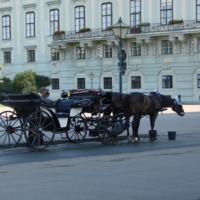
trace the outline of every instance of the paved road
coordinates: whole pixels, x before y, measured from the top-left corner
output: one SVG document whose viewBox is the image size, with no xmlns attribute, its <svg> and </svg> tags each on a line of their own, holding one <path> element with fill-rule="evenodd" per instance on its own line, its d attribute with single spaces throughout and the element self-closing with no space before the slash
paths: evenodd
<svg viewBox="0 0 200 200">
<path fill-rule="evenodd" d="M 122 142 L 115 146 L 112 145 L 106 146 L 99 143 L 82 143 L 77 145 L 71 144 L 61 144 L 53 146 L 43 152 L 35 152 L 31 151 L 27 148 L 18 147 L 13 149 L 0 151 L 0 173 L 1 177 L 0 186 L 2 189 L 0 193 L 0 199 L 5 200 L 19 199 L 24 200 L 31 199 L 38 200 L 53 200 L 57 199 L 62 200 L 106 200 L 124 200 L 122 199 L 131 200 L 200 200 L 200 189 L 199 191 L 200 180 L 198 176 L 200 173 L 200 159 L 199 159 L 200 150 L 199 146 L 200 134 L 195 134 L 180 134 L 177 140 L 168 140 L 166 136 L 159 136 L 157 142 L 149 142 L 145 137 L 139 144 Z"/>
</svg>

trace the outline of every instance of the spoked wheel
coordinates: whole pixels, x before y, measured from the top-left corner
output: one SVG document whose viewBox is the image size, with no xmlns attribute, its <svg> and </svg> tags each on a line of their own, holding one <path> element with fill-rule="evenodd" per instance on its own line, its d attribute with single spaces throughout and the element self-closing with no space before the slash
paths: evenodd
<svg viewBox="0 0 200 200">
<path fill-rule="evenodd" d="M 20 141 L 22 137 L 23 132 L 23 128 L 22 121 L 20 118 L 17 118 L 17 114 L 15 112 L 9 111 L 5 111 L 0 113 L 0 147 L 10 148 L 16 146 Z"/>
<path fill-rule="evenodd" d="M 77 116 L 69 118 L 68 123 L 68 131 L 66 133 L 68 140 L 73 143 L 81 143 L 85 138 L 87 134 L 87 124 L 85 120 L 82 116 Z"/>
<path fill-rule="evenodd" d="M 44 111 L 39 110 L 30 114 L 26 120 L 24 124 L 24 131 L 25 137 L 27 141 L 28 146 L 29 146 L 37 150 L 42 150 L 46 148 L 50 145 L 54 138 L 56 129 L 54 121 L 51 115 L 48 113 Z"/>
<path fill-rule="evenodd" d="M 103 116 L 103 117 L 99 119 L 98 128 L 98 136 L 101 142 L 105 144 L 115 143 L 113 144 L 115 144 L 118 138 L 118 127 L 119 129 L 117 122 L 115 118 L 111 116 Z"/>
</svg>

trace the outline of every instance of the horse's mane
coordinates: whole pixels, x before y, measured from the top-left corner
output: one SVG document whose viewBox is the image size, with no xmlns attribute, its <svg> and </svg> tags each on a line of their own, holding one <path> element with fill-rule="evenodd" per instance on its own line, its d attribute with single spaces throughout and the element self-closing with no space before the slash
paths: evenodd
<svg viewBox="0 0 200 200">
<path fill-rule="evenodd" d="M 174 104 L 174 102 L 175 100 L 167 96 L 161 94 L 160 96 L 161 98 L 161 102 L 162 106 L 167 107 L 173 106 Z"/>
</svg>

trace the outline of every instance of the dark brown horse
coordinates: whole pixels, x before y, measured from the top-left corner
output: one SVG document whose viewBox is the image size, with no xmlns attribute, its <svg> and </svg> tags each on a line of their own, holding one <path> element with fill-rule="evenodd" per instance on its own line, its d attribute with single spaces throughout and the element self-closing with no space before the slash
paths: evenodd
<svg viewBox="0 0 200 200">
<path fill-rule="evenodd" d="M 157 117 L 159 112 L 164 110 L 164 108 L 169 107 L 171 107 L 173 111 L 177 113 L 178 115 L 182 116 L 184 115 L 184 111 L 182 106 L 180 102 L 180 96 L 174 99 L 172 99 L 159 93 L 160 92 L 141 93 L 137 92 L 129 94 L 125 94 L 116 92 L 104 92 L 99 96 L 104 96 L 105 98 L 105 103 L 110 103 L 111 105 L 112 106 L 108 107 L 107 114 L 109 114 L 112 112 L 114 116 L 118 114 L 119 113 L 124 113 L 126 118 L 127 130 L 127 136 L 129 141 L 131 141 L 131 138 L 129 132 L 129 125 L 130 117 L 133 116 L 132 126 L 133 134 L 135 141 L 139 141 L 138 132 L 141 118 L 146 115 L 150 116 L 150 121 L 151 131 L 153 131 L 155 123 Z M 150 140 L 156 140 L 155 136 L 150 134 Z"/>
<path fill-rule="evenodd" d="M 129 94 L 124 97 L 123 102 L 123 107 L 126 119 L 126 123 L 129 124 L 130 118 L 133 114 L 132 128 L 133 132 L 133 136 L 136 142 L 137 141 L 139 140 L 138 131 L 140 123 L 141 118 L 145 115 L 149 115 L 150 119 L 151 132 L 152 131 L 153 131 L 155 123 L 155 121 L 158 115 L 159 111 L 162 111 L 162 108 L 169 107 L 180 116 L 184 116 L 184 111 L 180 101 L 180 95 L 174 99 L 172 99 L 168 97 L 158 93 L 157 92 L 145 93 L 134 92 Z M 129 129 L 127 129 L 127 135 L 129 138 Z M 156 139 L 154 138 L 149 138 L 152 139 Z"/>
</svg>

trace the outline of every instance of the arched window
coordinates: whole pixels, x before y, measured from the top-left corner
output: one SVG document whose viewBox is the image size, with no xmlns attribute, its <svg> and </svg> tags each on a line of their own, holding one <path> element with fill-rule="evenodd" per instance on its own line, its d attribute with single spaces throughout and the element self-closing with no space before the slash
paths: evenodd
<svg viewBox="0 0 200 200">
<path fill-rule="evenodd" d="M 35 13 L 33 12 L 29 12 L 27 13 L 26 14 L 26 37 L 34 37 L 35 35 Z"/>
<path fill-rule="evenodd" d="M 3 16 L 2 19 L 2 38 L 3 40 L 7 39 L 11 39 L 11 20 L 9 15 L 5 16 Z"/>
<path fill-rule="evenodd" d="M 60 26 L 59 28 L 59 10 L 57 9 L 53 9 L 55 10 L 51 10 L 50 13 L 50 35 L 53 35 L 54 32 L 59 30 Z"/>
<path fill-rule="evenodd" d="M 112 4 L 110 3 L 104 3 L 104 5 L 103 3 L 101 7 L 102 17 L 102 30 L 106 30 L 107 28 L 108 27 L 112 25 Z"/>
<path fill-rule="evenodd" d="M 75 7 L 75 31 L 78 32 L 79 32 L 80 29 L 85 28 L 85 7 L 83 6 L 77 6 L 79 7 Z"/>
</svg>

